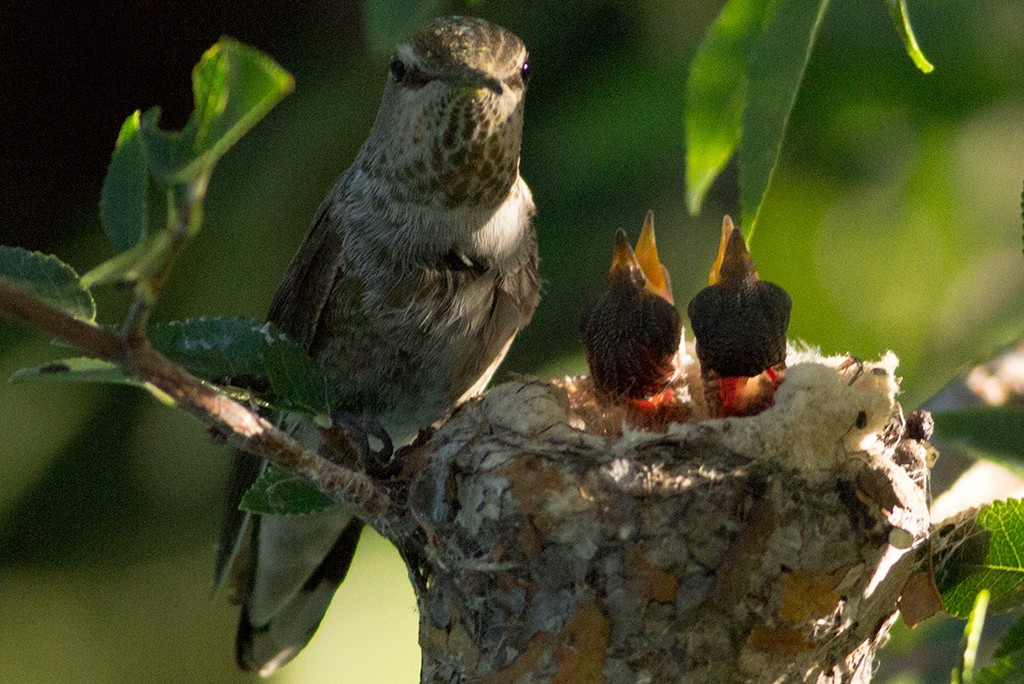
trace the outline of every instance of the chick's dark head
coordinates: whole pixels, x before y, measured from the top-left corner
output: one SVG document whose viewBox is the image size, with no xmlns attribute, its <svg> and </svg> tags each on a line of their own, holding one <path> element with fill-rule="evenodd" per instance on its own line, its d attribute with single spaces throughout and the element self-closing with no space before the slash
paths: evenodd
<svg viewBox="0 0 1024 684">
<path fill-rule="evenodd" d="M 771 367 L 784 362 L 786 353 L 786 337 L 792 304 L 788 293 L 777 285 L 760 279 L 740 232 L 727 215 L 724 220 L 719 254 L 709 278 L 710 285 L 699 292 L 688 304 L 688 313 L 695 338 L 696 351 L 703 372 L 711 371 L 726 377 L 753 377 Z"/>
<path fill-rule="evenodd" d="M 678 373 L 677 362 L 682 333 L 682 321 L 672 302 L 671 286 L 667 270 L 658 260 L 653 231 L 653 216 L 649 211 L 636 251 L 630 248 L 623 230 L 618 231 L 606 289 L 585 310 L 580 322 L 581 335 L 593 382 L 598 393 L 608 399 L 646 399 L 664 390 Z"/>
</svg>

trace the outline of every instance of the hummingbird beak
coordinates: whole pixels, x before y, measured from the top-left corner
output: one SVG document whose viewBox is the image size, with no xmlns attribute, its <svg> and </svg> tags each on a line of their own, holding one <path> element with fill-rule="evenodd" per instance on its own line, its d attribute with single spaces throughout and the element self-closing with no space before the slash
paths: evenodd
<svg viewBox="0 0 1024 684">
<path fill-rule="evenodd" d="M 752 276 L 756 278 L 757 274 L 745 242 L 739 229 L 734 226 L 730 216 L 726 215 L 723 219 L 721 239 L 718 254 L 709 275 L 709 285 L 715 285 L 725 279 L 743 278 Z"/>
<path fill-rule="evenodd" d="M 501 81 L 479 70 L 469 70 L 468 72 L 456 75 L 444 75 L 440 77 L 441 81 L 447 83 L 456 88 L 465 88 L 470 90 L 485 89 L 492 91 L 496 95 L 503 95 L 504 88 Z"/>
<path fill-rule="evenodd" d="M 671 288 L 670 277 L 668 271 L 660 261 L 658 256 L 655 237 L 653 218 L 653 211 L 648 210 L 635 251 L 635 256 L 646 278 L 645 286 L 647 290 L 661 297 L 670 303 L 674 303 Z"/>
</svg>

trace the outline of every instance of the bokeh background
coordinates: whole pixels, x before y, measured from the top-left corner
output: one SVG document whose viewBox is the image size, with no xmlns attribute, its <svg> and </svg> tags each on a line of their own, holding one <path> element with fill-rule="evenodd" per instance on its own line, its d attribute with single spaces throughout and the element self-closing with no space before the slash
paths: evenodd
<svg viewBox="0 0 1024 684">
<path fill-rule="evenodd" d="M 726 170 L 697 218 L 685 213 L 683 112 L 687 66 L 723 0 L 511 2 L 252 2 L 145 0 L 131 3 L 7 3 L 0 14 L 0 241 L 59 255 L 83 272 L 110 255 L 96 215 L 100 186 L 121 121 L 135 108 L 163 105 L 165 127 L 181 126 L 191 108 L 189 71 L 206 47 L 226 33 L 267 51 L 296 76 L 297 89 L 221 162 L 210 187 L 206 228 L 181 262 L 155 316 L 165 319 L 209 315 L 261 316 L 323 193 L 351 160 L 372 122 L 393 44 L 432 15 L 458 11 L 492 19 L 519 34 L 530 48 L 532 71 L 521 169 L 534 191 L 545 291 L 534 321 L 516 342 L 502 373 L 562 374 L 583 369 L 574 322 L 584 300 L 602 286 L 615 229 L 623 226 L 635 239 L 646 209 L 655 210 L 659 242 L 681 306 L 706 282 L 723 212 L 739 213 L 735 169 Z M 834 0 L 826 14 L 752 250 L 762 276 L 787 287 L 794 300 L 791 334 L 832 352 L 874 357 L 891 348 L 901 357 L 905 406 L 916 406 L 962 369 L 1024 328 L 1024 290 L 1020 198 L 1024 165 L 1024 5 L 1017 0 L 936 0 L 909 3 L 918 38 L 937 70 L 922 76 L 905 55 L 882 1 Z M 211 598 L 209 580 L 228 454 L 209 442 L 202 427 L 133 389 L 37 384 L 0 387 L 0 682 L 253 682 L 233 669 L 234 611 L 222 597 Z M 415 607 L 402 564 L 387 543 L 367 535 L 349 578 L 311 647 L 271 681 L 412 682 L 418 674 Z M 949 620 L 898 637 L 884 659 L 881 681 L 947 681 L 955 652 L 932 646 L 936 631 L 952 633 L 961 627 Z M 61 354 L 41 335 L 0 323 L 0 377 Z M 114 322 L 125 301 L 123 292 L 100 292 L 101 320 Z"/>
</svg>

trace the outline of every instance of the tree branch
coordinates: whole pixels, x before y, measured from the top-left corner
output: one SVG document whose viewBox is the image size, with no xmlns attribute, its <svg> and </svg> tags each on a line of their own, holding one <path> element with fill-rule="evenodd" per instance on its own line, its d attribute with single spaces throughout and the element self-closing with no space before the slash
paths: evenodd
<svg viewBox="0 0 1024 684">
<path fill-rule="evenodd" d="M 132 336 L 131 343 L 104 329 L 77 319 L 52 306 L 35 298 L 0 277 L 0 315 L 14 322 L 38 329 L 75 346 L 88 356 L 118 364 L 129 375 L 151 385 L 172 399 L 186 411 L 208 425 L 229 436 L 238 448 L 288 471 L 303 475 L 319 490 L 329 497 L 355 506 L 368 523 L 376 527 L 387 526 L 398 514 L 396 505 L 381 488 L 365 475 L 343 467 L 317 454 L 242 404 L 226 396 L 214 387 L 192 375 L 151 347 L 146 340 Z"/>
</svg>

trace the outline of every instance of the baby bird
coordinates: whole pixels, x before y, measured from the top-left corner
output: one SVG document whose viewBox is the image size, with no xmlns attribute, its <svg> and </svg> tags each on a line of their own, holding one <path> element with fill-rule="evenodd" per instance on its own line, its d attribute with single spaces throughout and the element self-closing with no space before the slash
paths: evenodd
<svg viewBox="0 0 1024 684">
<path fill-rule="evenodd" d="M 696 352 L 700 363 L 706 404 L 711 417 L 752 415 L 771 405 L 775 391 L 783 379 L 786 354 L 786 337 L 792 304 L 788 293 L 777 285 L 760 279 L 740 231 L 733 224 L 729 216 L 724 216 L 719 254 L 709 276 L 709 286 L 700 291 L 688 304 L 688 313 L 695 338 Z"/>
<path fill-rule="evenodd" d="M 653 225 L 653 212 L 648 211 L 635 251 L 629 247 L 624 230 L 618 231 L 606 290 L 584 311 L 580 324 L 581 336 L 596 393 L 601 400 L 617 403 L 648 400 L 664 391 L 679 374 L 678 356 L 682 335 L 681 317 L 674 307 L 669 274 L 658 258 Z"/>
</svg>

